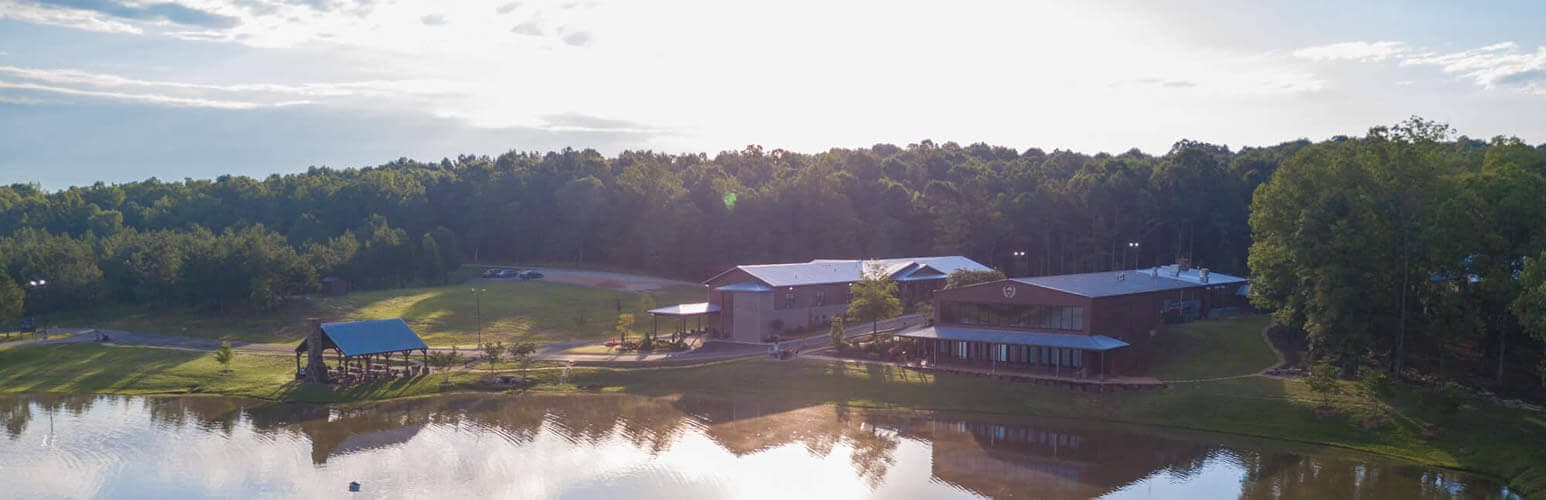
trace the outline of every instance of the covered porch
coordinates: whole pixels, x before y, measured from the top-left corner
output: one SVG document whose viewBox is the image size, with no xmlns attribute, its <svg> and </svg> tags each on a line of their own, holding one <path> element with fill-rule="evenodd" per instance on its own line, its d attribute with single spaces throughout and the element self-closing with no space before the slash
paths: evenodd
<svg viewBox="0 0 1546 500">
<path fill-rule="evenodd" d="M 911 345 L 907 358 L 937 369 L 954 369 L 1059 378 L 1105 380 L 1110 372 L 1107 353 L 1128 346 L 1126 342 L 1106 336 L 1036 331 L 1004 330 L 942 326 L 896 333 L 897 338 Z"/>
<path fill-rule="evenodd" d="M 698 335 L 706 332 L 705 323 L 705 318 L 718 313 L 721 308 L 717 305 L 705 302 L 681 304 L 654 309 L 647 311 L 651 316 L 651 322 L 650 339 L 656 339 L 659 331 L 659 320 L 662 316 L 668 319 L 668 327 L 674 327 L 671 332 L 671 339 L 673 343 L 682 338 L 693 335 Z"/>
</svg>

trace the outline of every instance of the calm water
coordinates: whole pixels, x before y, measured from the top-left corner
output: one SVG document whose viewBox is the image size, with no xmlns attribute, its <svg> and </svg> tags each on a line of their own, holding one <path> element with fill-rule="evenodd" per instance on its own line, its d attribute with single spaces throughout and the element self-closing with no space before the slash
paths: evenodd
<svg viewBox="0 0 1546 500">
<path fill-rule="evenodd" d="M 1496 498 L 1510 495 L 1498 482 L 1462 473 L 1412 466 L 1343 451 L 1227 436 L 1065 421 L 854 409 L 832 406 L 789 406 L 688 397 L 668 400 L 599 395 L 593 396 L 464 396 L 381 403 L 343 409 L 271 404 L 228 398 L 148 398 L 68 396 L 0 396 L 0 498 L 85 497 L 144 498 L 229 497 L 344 498 L 350 480 L 364 484 L 360 498 L 779 498 L 783 499 L 1020 497 L 1025 498 L 1350 498 L 1373 499 Z"/>
</svg>

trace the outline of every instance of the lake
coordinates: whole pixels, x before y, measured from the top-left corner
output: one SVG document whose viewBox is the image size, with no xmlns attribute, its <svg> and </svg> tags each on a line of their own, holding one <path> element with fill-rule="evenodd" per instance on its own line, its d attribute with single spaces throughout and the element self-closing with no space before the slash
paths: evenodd
<svg viewBox="0 0 1546 500">
<path fill-rule="evenodd" d="M 277 404 L 232 398 L 33 395 L 0 396 L 0 485 L 0 498 L 172 498 L 205 497 L 346 498 L 350 481 L 362 484 L 358 498 L 772 498 L 809 500 L 831 498 L 1340 498 L 1385 499 L 1512 498 L 1512 494 L 1496 480 L 1460 472 L 1411 465 L 1345 450 L 1217 434 L 1062 420 L 773 403 L 690 397 L 658 399 L 618 395 L 483 395 L 438 397 L 334 407 Z"/>
</svg>

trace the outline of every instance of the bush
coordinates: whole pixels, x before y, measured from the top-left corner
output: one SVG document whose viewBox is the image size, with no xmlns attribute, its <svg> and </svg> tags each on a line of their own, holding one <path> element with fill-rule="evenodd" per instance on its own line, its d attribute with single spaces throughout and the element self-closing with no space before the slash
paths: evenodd
<svg viewBox="0 0 1546 500">
<path fill-rule="evenodd" d="M 1362 393 L 1371 399 L 1376 400 L 1390 396 L 1394 389 L 1394 381 L 1382 370 L 1369 367 L 1362 367 L 1359 371 L 1359 386 Z"/>
<path fill-rule="evenodd" d="M 1339 368 L 1330 362 L 1324 362 L 1314 366 L 1303 380 L 1308 385 L 1310 390 L 1320 396 L 1322 406 L 1330 406 L 1332 397 L 1342 392 L 1342 388 L 1337 379 Z"/>
<path fill-rule="evenodd" d="M 1452 382 L 1447 382 L 1434 391 L 1434 399 L 1441 412 L 1447 414 L 1455 413 L 1471 398 L 1469 393 L 1462 385 Z"/>
</svg>

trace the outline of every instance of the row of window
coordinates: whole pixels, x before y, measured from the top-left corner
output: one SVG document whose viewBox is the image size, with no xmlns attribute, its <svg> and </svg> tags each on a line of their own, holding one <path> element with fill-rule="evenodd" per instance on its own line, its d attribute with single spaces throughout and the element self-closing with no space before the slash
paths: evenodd
<svg viewBox="0 0 1546 500">
<path fill-rule="evenodd" d="M 798 306 L 798 296 L 794 291 L 784 293 L 782 308 L 792 308 Z M 812 306 L 821 306 L 826 305 L 825 291 L 818 291 L 820 290 L 814 292 L 814 301 Z"/>
<path fill-rule="evenodd" d="M 948 324 L 980 325 L 1065 330 L 1083 330 L 1084 309 L 1078 306 L 1060 306 L 1029 304 L 992 304 L 945 302 L 940 305 L 941 321 Z"/>
<path fill-rule="evenodd" d="M 938 348 L 940 352 L 949 354 L 957 359 L 987 361 L 1034 366 L 1062 367 L 1083 368 L 1084 351 L 1076 349 L 1033 346 L 1023 346 L 960 341 L 938 340 Z"/>
</svg>

